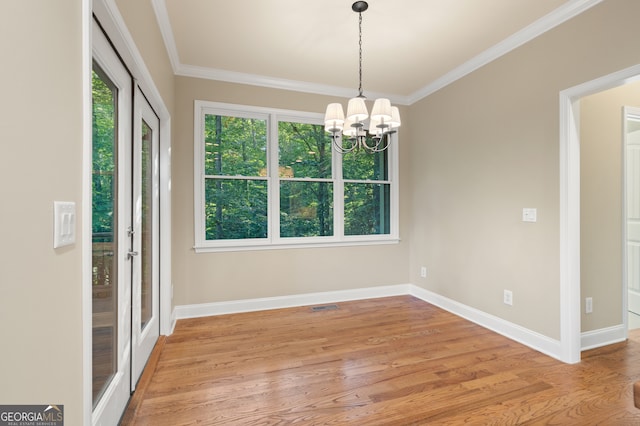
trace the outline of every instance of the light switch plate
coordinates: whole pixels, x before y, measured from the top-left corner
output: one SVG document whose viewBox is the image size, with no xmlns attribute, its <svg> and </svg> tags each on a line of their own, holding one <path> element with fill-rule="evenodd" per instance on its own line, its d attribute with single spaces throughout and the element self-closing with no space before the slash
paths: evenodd
<svg viewBox="0 0 640 426">
<path fill-rule="evenodd" d="M 527 222 L 537 222 L 537 209 L 535 208 L 523 208 L 522 219 L 522 221 Z"/>
<path fill-rule="evenodd" d="M 75 243 L 76 215 L 76 207 L 75 202 L 66 202 L 54 201 L 54 248 L 57 248 L 74 244 Z"/>
</svg>

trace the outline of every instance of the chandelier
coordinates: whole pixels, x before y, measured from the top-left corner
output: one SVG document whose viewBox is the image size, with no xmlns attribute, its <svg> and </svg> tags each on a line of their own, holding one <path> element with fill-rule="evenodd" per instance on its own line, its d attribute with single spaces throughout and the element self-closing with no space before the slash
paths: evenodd
<svg viewBox="0 0 640 426">
<path fill-rule="evenodd" d="M 359 94 L 348 102 L 346 118 L 342 105 L 338 103 L 332 103 L 327 106 L 324 121 L 326 131 L 332 135 L 333 149 L 343 154 L 359 149 L 372 153 L 384 151 L 389 147 L 390 137 L 401 124 L 398 107 L 392 106 L 389 99 L 381 98 L 375 100 L 370 117 L 368 112 L 362 87 L 362 13 L 368 9 L 368 3 L 364 1 L 356 1 L 352 6 L 352 10 L 359 14 Z"/>
</svg>

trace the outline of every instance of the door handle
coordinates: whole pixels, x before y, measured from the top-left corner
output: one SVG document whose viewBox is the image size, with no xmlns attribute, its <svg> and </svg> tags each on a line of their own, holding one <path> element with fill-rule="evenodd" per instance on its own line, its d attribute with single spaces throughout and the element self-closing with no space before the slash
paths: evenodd
<svg viewBox="0 0 640 426">
<path fill-rule="evenodd" d="M 129 251 L 127 254 L 127 260 L 129 260 L 133 258 L 134 256 L 138 256 L 139 253 L 136 251 Z"/>
</svg>

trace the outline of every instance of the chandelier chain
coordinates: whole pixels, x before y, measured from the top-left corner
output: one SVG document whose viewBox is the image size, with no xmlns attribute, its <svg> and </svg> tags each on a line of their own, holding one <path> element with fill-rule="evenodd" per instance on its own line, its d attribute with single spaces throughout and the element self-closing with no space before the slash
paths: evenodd
<svg viewBox="0 0 640 426">
<path fill-rule="evenodd" d="M 363 98 L 362 79 L 362 45 L 363 47 L 362 38 L 362 14 L 363 13 L 359 12 L 359 96 Z"/>
</svg>

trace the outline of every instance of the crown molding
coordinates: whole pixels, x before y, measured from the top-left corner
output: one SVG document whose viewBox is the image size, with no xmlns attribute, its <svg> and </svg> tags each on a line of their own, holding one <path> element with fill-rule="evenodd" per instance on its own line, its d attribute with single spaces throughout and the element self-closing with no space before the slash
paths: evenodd
<svg viewBox="0 0 640 426">
<path fill-rule="evenodd" d="M 604 0 L 571 0 L 555 10 L 473 58 L 460 66 L 447 73 L 408 97 L 410 105 L 426 97 L 506 54 L 572 18 L 580 14 L 603 1 Z"/>
<path fill-rule="evenodd" d="M 165 46 L 174 74 L 176 74 L 181 65 L 177 49 L 166 6 L 166 0 L 152 0 L 152 4 Z"/>
<path fill-rule="evenodd" d="M 428 96 L 541 35 L 546 32 L 602 2 L 604 0 L 570 0 L 555 10 L 461 65 L 413 93 L 407 96 L 370 92 L 366 93 L 371 98 L 388 97 L 393 103 L 401 105 L 410 105 Z M 354 89 L 272 77 L 183 64 L 180 61 L 174 37 L 166 7 L 166 0 L 152 0 L 153 6 L 159 26 L 172 66 L 175 75 L 222 81 L 278 89 L 346 98 L 354 97 Z"/>
<path fill-rule="evenodd" d="M 340 87 L 272 77 L 261 75 L 242 73 L 237 72 L 190 65 L 180 64 L 175 72 L 176 75 L 190 77 L 235 83 L 262 87 L 339 97 L 345 98 L 349 98 L 353 97 L 357 94 L 355 88 L 346 88 Z M 408 98 L 392 94 L 365 91 L 366 96 L 373 99 L 378 98 L 388 98 L 392 103 L 403 105 L 408 105 Z"/>
</svg>

